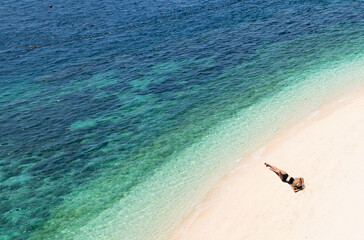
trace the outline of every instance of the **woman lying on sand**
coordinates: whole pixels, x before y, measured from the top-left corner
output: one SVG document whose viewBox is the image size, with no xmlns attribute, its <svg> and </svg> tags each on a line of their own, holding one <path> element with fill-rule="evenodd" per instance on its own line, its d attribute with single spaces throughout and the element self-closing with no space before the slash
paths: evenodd
<svg viewBox="0 0 364 240">
<path fill-rule="evenodd" d="M 264 163 L 266 167 L 269 167 L 269 169 L 278 175 L 282 181 L 288 183 L 292 188 L 294 192 L 298 192 L 299 191 L 304 190 L 305 187 L 303 178 L 293 178 L 289 176 L 286 172 L 278 168 L 267 163 Z"/>
</svg>

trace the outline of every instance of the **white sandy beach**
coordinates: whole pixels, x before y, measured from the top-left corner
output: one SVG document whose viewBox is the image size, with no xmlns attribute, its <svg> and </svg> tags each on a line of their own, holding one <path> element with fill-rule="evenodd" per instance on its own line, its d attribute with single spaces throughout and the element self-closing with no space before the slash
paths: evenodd
<svg viewBox="0 0 364 240">
<path fill-rule="evenodd" d="M 221 180 L 215 188 L 211 190 L 204 201 L 187 217 L 169 239 L 208 240 L 233 240 L 237 239 L 256 240 L 264 239 L 270 240 L 331 239 L 342 239 L 359 240 L 364 239 L 364 87 L 353 92 L 343 95 L 334 101 L 327 103 L 298 124 L 287 129 L 236 166 L 232 172 Z M 282 183 L 278 177 L 264 166 L 263 162 L 267 162 L 282 169 L 294 177 L 304 177 L 306 189 L 295 194 L 288 184 Z"/>
</svg>

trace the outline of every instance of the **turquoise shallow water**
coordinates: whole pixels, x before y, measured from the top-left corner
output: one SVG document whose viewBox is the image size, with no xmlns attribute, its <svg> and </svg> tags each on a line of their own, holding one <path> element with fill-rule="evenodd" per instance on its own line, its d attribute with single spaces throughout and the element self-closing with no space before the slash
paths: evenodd
<svg viewBox="0 0 364 240">
<path fill-rule="evenodd" d="M 0 199 L 0 236 L 4 239 L 165 239 L 182 217 L 188 213 L 219 178 L 246 154 L 274 135 L 275 130 L 302 117 L 323 102 L 339 93 L 363 83 L 364 41 L 364 1 L 301 2 L 297 1 L 247 1 L 243 2 L 199 1 L 145 3 L 112 1 L 80 3 L 76 6 L 68 0 L 57 4 L 51 9 L 30 1 L 22 2 L 10 1 L 1 6 L 0 30 L 4 33 L 0 38 Z M 40 45 L 33 49 L 29 45 Z"/>
</svg>

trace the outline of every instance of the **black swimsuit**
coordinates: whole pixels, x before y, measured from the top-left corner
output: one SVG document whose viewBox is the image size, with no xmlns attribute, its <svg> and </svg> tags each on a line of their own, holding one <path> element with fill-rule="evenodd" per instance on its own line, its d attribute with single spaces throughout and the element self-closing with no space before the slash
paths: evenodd
<svg viewBox="0 0 364 240">
<path fill-rule="evenodd" d="M 292 184 L 294 180 L 295 179 L 291 177 L 287 174 L 284 174 L 283 177 L 282 181 L 288 183 L 288 184 Z"/>
</svg>

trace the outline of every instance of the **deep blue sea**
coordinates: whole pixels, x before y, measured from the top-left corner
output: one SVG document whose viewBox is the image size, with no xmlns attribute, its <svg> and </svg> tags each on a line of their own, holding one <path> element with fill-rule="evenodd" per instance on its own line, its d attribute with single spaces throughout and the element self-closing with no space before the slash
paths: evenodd
<svg viewBox="0 0 364 240">
<path fill-rule="evenodd" d="M 116 0 L 60 1 L 8 0 L 0 2 L 0 239 L 96 239 L 153 240 L 166 239 L 179 222 L 203 197 L 213 184 L 248 153 L 262 144 L 288 123 L 298 119 L 336 94 L 364 83 L 364 0 L 305 1 L 259 0 L 236 1 L 232 0 L 162 0 L 152 1 Z"/>
</svg>

